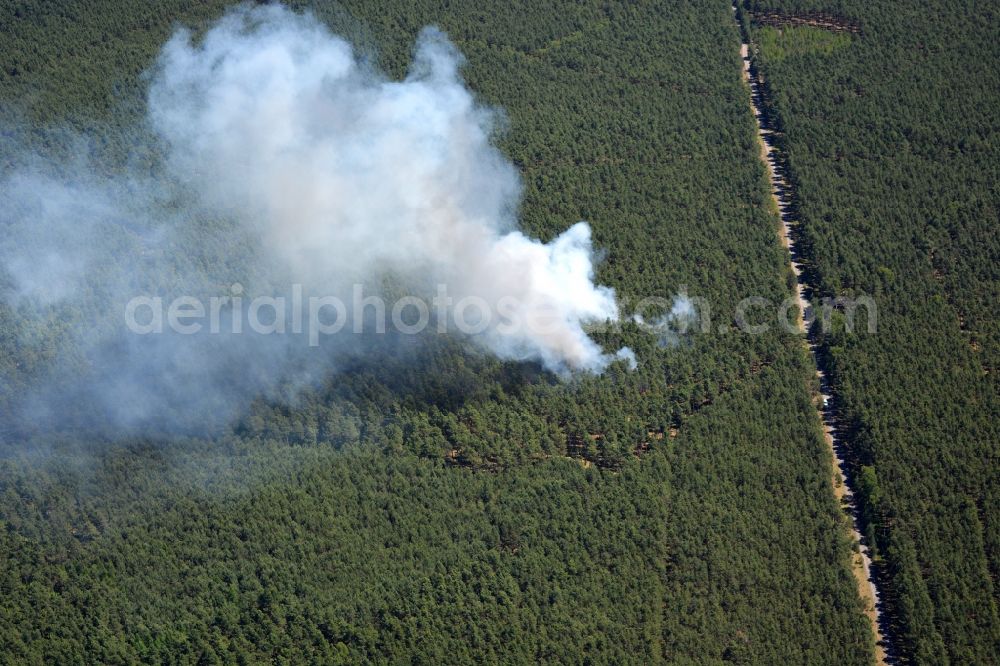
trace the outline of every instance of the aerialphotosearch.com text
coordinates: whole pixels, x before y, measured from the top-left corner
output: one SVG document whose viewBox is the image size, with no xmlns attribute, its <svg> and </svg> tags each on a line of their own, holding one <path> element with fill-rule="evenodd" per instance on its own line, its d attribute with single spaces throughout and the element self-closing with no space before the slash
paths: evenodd
<svg viewBox="0 0 1000 666">
<path fill-rule="evenodd" d="M 525 304 L 513 297 L 502 297 L 493 302 L 474 295 L 452 296 L 446 284 L 439 284 L 433 297 L 406 295 L 388 299 L 380 294 L 366 294 L 364 284 L 353 285 L 347 298 L 335 295 L 304 295 L 302 285 L 292 285 L 289 295 L 245 295 L 243 285 L 235 283 L 226 294 L 202 298 L 186 295 L 169 298 L 148 295 L 136 296 L 124 305 L 124 321 L 129 331 L 141 335 L 161 334 L 167 331 L 181 335 L 210 334 L 305 335 L 310 346 L 318 346 L 323 336 L 393 332 L 418 335 L 431 327 L 437 332 L 476 335 L 488 330 L 504 335 L 523 333 L 545 335 L 575 316 L 589 331 L 630 322 L 651 332 L 722 334 L 734 332 L 758 336 L 775 328 L 791 333 L 801 333 L 797 301 L 790 297 L 780 302 L 759 295 L 740 300 L 725 317 L 715 311 L 706 299 L 695 296 L 649 297 L 631 303 L 619 300 L 619 320 L 589 321 L 575 313 L 563 311 L 556 299 Z M 821 333 L 830 331 L 836 322 L 850 334 L 860 327 L 868 334 L 877 332 L 877 304 L 869 295 L 818 299 L 818 307 L 808 307 L 804 315 L 807 329 L 818 322 Z"/>
</svg>

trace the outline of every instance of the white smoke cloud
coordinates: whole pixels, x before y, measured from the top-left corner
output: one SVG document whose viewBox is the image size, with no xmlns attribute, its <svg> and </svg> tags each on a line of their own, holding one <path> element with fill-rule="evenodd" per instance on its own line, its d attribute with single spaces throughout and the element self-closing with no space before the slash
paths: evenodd
<svg viewBox="0 0 1000 666">
<path fill-rule="evenodd" d="M 444 283 L 457 302 L 464 297 L 481 298 L 493 313 L 506 298 L 506 312 L 521 325 L 505 325 L 497 315 L 476 339 L 502 358 L 539 359 L 552 369 L 601 371 L 612 359 L 584 333 L 583 323 L 618 319 L 613 290 L 594 285 L 589 226 L 581 222 L 547 245 L 513 230 L 521 190 L 516 169 L 491 143 L 497 113 L 478 104 L 459 76 L 461 56 L 438 29 L 426 28 L 419 37 L 410 74 L 402 81 L 391 81 L 358 63 L 350 45 L 308 16 L 300 16 L 278 6 L 237 9 L 223 19 L 197 44 L 182 30 L 163 49 L 149 95 L 150 122 L 170 147 L 169 163 L 173 173 L 197 191 L 206 204 L 237 215 L 256 230 L 292 280 L 326 292 L 389 269 L 405 278 L 411 290 L 422 284 Z"/>
<path fill-rule="evenodd" d="M 636 370 L 638 367 L 638 362 L 637 357 L 634 351 L 627 347 L 622 347 L 615 355 L 616 360 L 620 360 L 624 361 L 630 370 Z"/>
<path fill-rule="evenodd" d="M 337 370 L 338 360 L 367 348 L 350 330 L 309 350 L 302 335 L 172 334 L 137 336 L 126 331 L 121 317 L 129 298 L 146 294 L 205 297 L 229 292 L 230 283 L 242 282 L 248 295 L 287 295 L 291 284 L 302 285 L 307 295 L 336 296 L 347 302 L 357 282 L 372 294 L 389 280 L 395 291 L 428 299 L 444 284 L 450 297 L 443 318 L 458 319 L 470 300 L 490 316 L 468 338 L 502 359 L 537 360 L 556 373 L 600 372 L 618 357 L 635 367 L 630 350 L 608 354 L 584 332 L 585 325 L 619 318 L 612 289 L 595 285 L 590 226 L 580 221 L 546 244 L 516 230 L 521 187 L 515 167 L 491 144 L 499 113 L 478 103 L 460 78 L 461 56 L 440 31 L 429 27 L 419 36 L 409 76 L 393 82 L 355 57 L 351 46 L 312 18 L 276 6 L 242 7 L 227 14 L 197 42 L 182 29 L 165 45 L 149 76 L 148 127 L 156 140 L 141 149 L 164 157 L 154 173 L 91 163 L 87 138 L 59 163 L 23 150 L 5 166 L 0 186 L 0 317 L 15 340 L 0 347 L 0 414 L 14 402 L 32 424 L 56 423 L 72 410 L 110 430 L 193 429 L 230 419 L 256 395 L 283 400 Z"/>
<path fill-rule="evenodd" d="M 648 333 L 656 335 L 660 347 L 670 347 L 678 344 L 681 338 L 697 320 L 698 313 L 694 303 L 684 292 L 675 296 L 669 311 L 650 321 L 646 320 L 641 313 L 635 313 L 631 319 Z"/>
</svg>

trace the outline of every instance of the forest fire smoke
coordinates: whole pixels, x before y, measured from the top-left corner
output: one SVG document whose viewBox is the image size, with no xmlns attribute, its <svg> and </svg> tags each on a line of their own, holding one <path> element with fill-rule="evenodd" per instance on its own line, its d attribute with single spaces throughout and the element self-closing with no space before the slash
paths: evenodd
<svg viewBox="0 0 1000 666">
<path fill-rule="evenodd" d="M 179 178 L 186 179 L 208 205 L 237 214 L 256 229 L 292 278 L 323 291 L 391 269 L 412 291 L 430 282 L 448 284 L 455 297 L 476 296 L 491 304 L 508 296 L 522 321 L 543 313 L 555 324 L 542 331 L 491 324 L 476 339 L 502 358 L 537 358 L 553 369 L 601 370 L 611 359 L 583 332 L 582 323 L 618 319 L 611 289 L 594 285 L 589 226 L 580 222 L 547 245 L 514 231 L 520 189 L 517 171 L 490 142 L 497 113 L 477 104 L 459 76 L 460 55 L 438 29 L 424 29 L 418 40 L 410 73 L 403 82 L 390 81 L 359 64 L 350 45 L 310 18 L 272 6 L 231 12 L 194 47 L 188 33 L 179 32 L 164 48 L 149 96 L 151 123 L 170 146 L 170 167 Z"/>
<path fill-rule="evenodd" d="M 191 299 L 210 297 L 239 281 L 251 296 L 283 296 L 293 284 L 307 298 L 347 298 L 355 284 L 425 299 L 443 283 L 456 304 L 472 298 L 500 314 L 464 337 L 502 359 L 537 361 L 556 373 L 600 372 L 618 357 L 634 362 L 627 349 L 609 355 L 585 333 L 584 326 L 619 319 L 613 290 L 595 284 L 590 227 L 580 221 L 546 244 L 516 230 L 521 188 L 518 172 L 492 143 L 501 115 L 477 102 L 458 73 L 463 58 L 438 29 L 428 27 L 419 36 L 408 76 L 391 81 L 309 14 L 300 15 L 279 6 L 242 6 L 231 10 L 199 39 L 181 29 L 166 43 L 149 74 L 147 124 L 139 150 L 156 157 L 153 172 L 93 163 L 86 136 L 72 158 L 57 163 L 24 150 L 0 181 L 0 193 L 10 205 L 0 218 L 0 301 L 32 331 L 62 317 L 49 345 L 51 362 L 23 372 L 24 394 L 17 397 L 35 422 L 57 421 L 64 405 L 75 404 L 115 428 L 198 421 L 201 415 L 226 419 L 254 396 L 286 397 L 290 388 L 323 380 L 346 354 L 364 352 L 356 336 L 333 336 L 317 351 L 296 335 L 129 335 L 122 318 L 128 301 L 138 296 Z M 14 378 L 0 390 L 0 407 L 16 393 Z M 545 321 L 545 326 L 508 324 Z"/>
</svg>

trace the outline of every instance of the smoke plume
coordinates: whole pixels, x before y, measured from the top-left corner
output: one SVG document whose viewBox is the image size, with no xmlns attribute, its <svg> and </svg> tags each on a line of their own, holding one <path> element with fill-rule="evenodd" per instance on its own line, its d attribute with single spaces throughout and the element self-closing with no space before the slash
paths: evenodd
<svg viewBox="0 0 1000 666">
<path fill-rule="evenodd" d="M 281 396 L 336 369 L 337 358 L 354 348 L 350 326 L 310 351 L 303 332 L 290 322 L 285 336 L 232 332 L 239 295 L 286 296 L 297 288 L 304 298 L 334 296 L 348 300 L 359 283 L 370 293 L 405 294 L 429 299 L 445 284 L 449 298 L 435 313 L 435 326 L 468 314 L 470 298 L 480 305 L 470 341 L 502 359 L 537 360 L 554 372 L 600 372 L 615 359 L 585 334 L 585 324 L 618 319 L 613 290 L 594 284 L 590 228 L 581 221 L 547 244 L 527 237 L 515 227 L 521 188 L 516 170 L 491 142 L 501 116 L 477 102 L 460 77 L 461 56 L 440 31 L 429 27 L 419 35 L 409 75 L 393 82 L 357 57 L 350 45 L 311 17 L 273 6 L 239 8 L 227 14 L 198 41 L 181 29 L 167 42 L 150 73 L 148 125 L 161 159 L 156 175 L 86 176 L 96 169 L 83 158 L 56 165 L 25 155 L 4 176 L 0 193 L 9 204 L 0 215 L 0 296 L 14 343 L 6 346 L 0 395 L 40 420 L 56 420 L 64 404 L 78 397 L 116 428 L 162 426 L 228 416 L 253 395 Z M 122 314 L 129 299 L 139 295 L 204 298 L 221 294 L 229 299 L 221 314 L 226 333 L 136 335 L 124 330 Z M 25 363 L 13 357 L 18 349 L 33 354 Z M 289 318 L 288 311 L 273 307 L 275 320 Z M 617 356 L 634 361 L 626 349 Z"/>
</svg>

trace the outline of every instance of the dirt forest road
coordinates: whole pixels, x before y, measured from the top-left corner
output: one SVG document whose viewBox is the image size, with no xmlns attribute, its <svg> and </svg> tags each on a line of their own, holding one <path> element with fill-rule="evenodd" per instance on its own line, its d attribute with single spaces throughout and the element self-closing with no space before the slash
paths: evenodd
<svg viewBox="0 0 1000 666">
<path fill-rule="evenodd" d="M 852 571 L 857 582 L 859 595 L 863 602 L 876 640 L 876 663 L 881 665 L 897 663 L 888 636 L 887 616 L 873 574 L 869 546 L 862 536 L 859 511 L 849 484 L 843 446 L 837 435 L 835 400 L 824 372 L 816 364 L 821 393 L 816 400 L 817 411 L 834 464 L 834 474 L 831 480 L 836 498 L 849 516 L 852 539 L 859 551 L 853 556 Z M 781 221 L 780 234 L 782 243 L 789 253 L 789 262 L 796 279 L 796 295 L 799 308 L 798 325 L 803 334 L 803 339 L 815 363 L 817 359 L 815 345 L 806 335 L 804 315 L 810 308 L 805 281 L 792 233 L 791 193 L 785 172 L 780 163 L 774 142 L 776 136 L 764 116 L 760 82 L 751 73 L 750 44 L 741 36 L 741 55 L 743 66 L 743 76 L 749 87 L 751 108 L 756 121 L 760 147 L 760 156 L 767 168 L 773 197 Z"/>
</svg>

